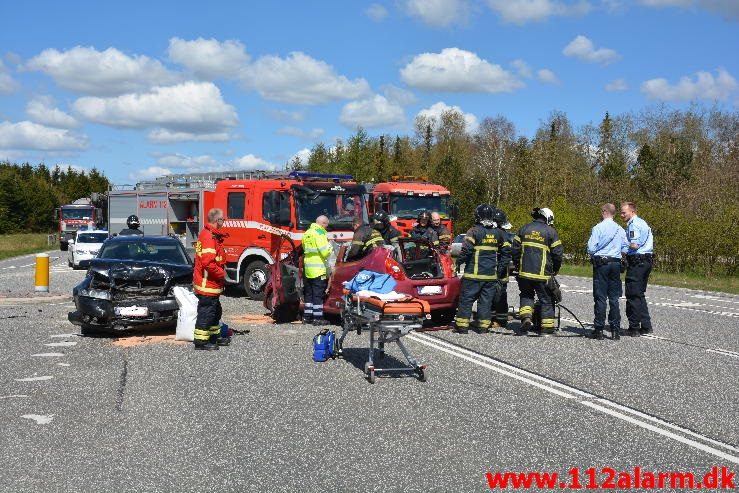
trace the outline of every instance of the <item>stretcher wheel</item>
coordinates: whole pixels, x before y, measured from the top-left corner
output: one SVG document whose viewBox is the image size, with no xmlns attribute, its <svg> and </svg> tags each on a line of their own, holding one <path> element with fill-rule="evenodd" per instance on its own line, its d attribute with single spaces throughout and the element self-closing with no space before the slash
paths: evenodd
<svg viewBox="0 0 739 493">
<path fill-rule="evenodd" d="M 331 359 L 335 359 L 340 356 L 340 350 L 339 346 L 338 339 L 334 338 L 333 345 L 331 353 Z"/>
<path fill-rule="evenodd" d="M 370 368 L 368 372 L 368 373 L 367 377 L 370 384 L 374 384 L 376 381 L 376 377 L 375 370 L 374 368 Z"/>
<path fill-rule="evenodd" d="M 422 366 L 422 367 L 417 368 L 416 372 L 418 377 L 418 380 L 422 382 L 426 382 L 427 381 L 427 377 L 426 368 Z"/>
</svg>

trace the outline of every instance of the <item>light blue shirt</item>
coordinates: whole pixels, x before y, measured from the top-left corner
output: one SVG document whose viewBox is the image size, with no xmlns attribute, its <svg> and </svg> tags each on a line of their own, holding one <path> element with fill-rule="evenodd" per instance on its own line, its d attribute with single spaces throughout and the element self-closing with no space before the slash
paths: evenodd
<svg viewBox="0 0 739 493">
<path fill-rule="evenodd" d="M 588 254 L 592 256 L 615 258 L 620 258 L 622 246 L 626 240 L 626 234 L 623 228 L 619 225 L 611 218 L 606 218 L 592 228 L 591 236 L 588 242 L 587 249 Z"/>
<path fill-rule="evenodd" d="M 626 234 L 626 239 L 623 244 L 622 251 L 628 255 L 653 253 L 653 235 L 651 229 L 645 221 L 636 215 L 627 223 Z M 634 243 L 638 245 L 637 249 L 630 248 L 629 243 Z"/>
</svg>

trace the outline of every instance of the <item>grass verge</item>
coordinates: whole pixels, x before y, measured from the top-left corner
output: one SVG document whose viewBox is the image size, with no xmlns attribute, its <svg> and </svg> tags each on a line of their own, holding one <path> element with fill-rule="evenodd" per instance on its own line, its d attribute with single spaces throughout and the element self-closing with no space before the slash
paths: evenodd
<svg viewBox="0 0 739 493">
<path fill-rule="evenodd" d="M 656 271 L 652 271 L 650 275 L 649 284 L 660 285 L 674 287 L 739 294 L 739 277 L 735 276 L 720 276 L 708 277 L 704 275 L 695 273 L 668 273 Z M 592 265 L 563 265 L 559 274 L 592 278 Z"/>
<path fill-rule="evenodd" d="M 43 233 L 25 233 L 21 234 L 14 234 L 0 235 L 0 260 L 16 256 L 40 252 L 50 250 L 54 246 L 49 246 L 47 242 L 48 235 Z"/>
</svg>

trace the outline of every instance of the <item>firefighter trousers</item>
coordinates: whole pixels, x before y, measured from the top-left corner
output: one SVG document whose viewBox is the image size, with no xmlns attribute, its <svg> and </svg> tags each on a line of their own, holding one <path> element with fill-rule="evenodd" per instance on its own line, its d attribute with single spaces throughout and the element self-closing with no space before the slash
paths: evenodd
<svg viewBox="0 0 739 493">
<path fill-rule="evenodd" d="M 501 327 L 506 327 L 508 319 L 508 308 L 507 283 L 499 283 L 496 292 L 493 303 L 493 310 L 495 314 L 495 322 Z"/>
<path fill-rule="evenodd" d="M 536 281 L 518 277 L 518 282 L 520 293 L 520 305 L 519 314 L 521 319 L 528 318 L 533 318 L 534 312 L 535 296 L 541 304 L 541 328 L 545 330 L 554 330 L 556 321 L 555 318 L 555 309 L 553 300 L 550 293 L 546 288 L 546 281 Z"/>
<path fill-rule="evenodd" d="M 462 278 L 459 303 L 455 319 L 456 326 L 461 329 L 465 329 L 469 327 L 472 311 L 472 305 L 477 299 L 477 316 L 478 326 L 482 329 L 490 328 L 491 324 L 491 313 L 492 305 L 496 290 L 498 285 L 498 281 L 484 281 Z"/>
<path fill-rule="evenodd" d="M 325 276 L 314 278 L 304 278 L 304 321 L 310 321 L 323 319 L 323 307 L 327 282 Z"/>
<path fill-rule="evenodd" d="M 208 296 L 200 294 L 195 294 L 198 300 L 197 313 L 194 335 L 194 342 L 203 344 L 209 341 L 215 342 L 220 334 L 220 328 L 219 324 L 222 314 L 222 309 L 219 296 Z"/>
</svg>

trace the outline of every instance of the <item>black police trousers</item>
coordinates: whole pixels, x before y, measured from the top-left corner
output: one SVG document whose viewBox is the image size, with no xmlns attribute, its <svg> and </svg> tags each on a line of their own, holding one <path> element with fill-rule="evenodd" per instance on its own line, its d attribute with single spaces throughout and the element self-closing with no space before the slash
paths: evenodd
<svg viewBox="0 0 739 493">
<path fill-rule="evenodd" d="M 619 300 L 622 293 L 622 286 L 620 276 L 620 259 L 617 258 L 611 259 L 606 258 L 602 260 L 598 259 L 594 259 L 593 264 L 593 286 L 594 308 L 594 329 L 600 331 L 604 330 L 606 315 L 606 301 L 608 301 L 608 321 L 611 330 L 620 329 L 621 317 L 620 313 Z"/>
<path fill-rule="evenodd" d="M 462 278 L 459 303 L 455 319 L 456 326 L 461 329 L 465 329 L 469 327 L 473 304 L 477 299 L 477 316 L 478 326 L 483 329 L 491 328 L 491 316 L 492 304 L 498 284 L 497 280 L 488 281 L 468 279 Z"/>
<path fill-rule="evenodd" d="M 553 300 L 551 294 L 546 288 L 546 282 L 527 279 L 518 277 L 518 282 L 520 293 L 520 305 L 519 314 L 521 318 L 533 318 L 534 313 L 535 295 L 541 304 L 541 329 L 552 330 L 555 328 L 555 309 Z"/>
<path fill-rule="evenodd" d="M 323 318 L 323 307 L 327 282 L 325 278 L 318 277 L 316 278 L 304 278 L 304 321 L 318 320 Z"/>
<path fill-rule="evenodd" d="M 645 295 L 649 276 L 651 272 L 653 263 L 651 255 L 627 255 L 628 266 L 625 279 L 626 313 L 629 323 L 629 330 L 640 330 L 643 332 L 652 330 L 652 325 Z"/>
<path fill-rule="evenodd" d="M 202 343 L 207 342 L 213 337 L 218 337 L 220 334 L 220 328 L 219 324 L 222 314 L 222 309 L 219 296 L 210 296 L 195 294 L 198 300 L 197 315 L 195 326 L 194 339 L 194 343 Z"/>
</svg>

